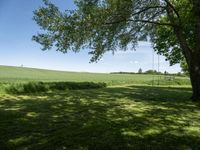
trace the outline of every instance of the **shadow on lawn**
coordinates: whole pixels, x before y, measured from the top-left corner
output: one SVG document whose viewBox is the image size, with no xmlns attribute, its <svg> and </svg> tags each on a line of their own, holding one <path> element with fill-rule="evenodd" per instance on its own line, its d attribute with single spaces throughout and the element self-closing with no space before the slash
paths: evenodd
<svg viewBox="0 0 200 150">
<path fill-rule="evenodd" d="M 19 149 L 56 150 L 68 149 L 91 150 L 107 150 L 146 149 L 200 149 L 200 130 L 199 123 L 200 111 L 198 103 L 193 103 L 187 99 L 190 95 L 190 89 L 182 88 L 157 88 L 138 86 L 124 87 L 107 88 L 95 90 L 75 90 L 64 92 L 16 96 L 5 96 L 0 99 L 0 149 Z"/>
</svg>

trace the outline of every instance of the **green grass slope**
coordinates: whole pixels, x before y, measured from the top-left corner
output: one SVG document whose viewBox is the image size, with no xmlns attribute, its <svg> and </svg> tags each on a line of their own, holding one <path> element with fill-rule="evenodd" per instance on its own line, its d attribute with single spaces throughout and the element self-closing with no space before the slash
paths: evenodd
<svg viewBox="0 0 200 150">
<path fill-rule="evenodd" d="M 176 77 L 173 81 L 165 80 L 164 76 L 154 76 L 155 85 L 159 78 L 161 86 L 148 86 L 152 84 L 153 75 L 140 75 L 136 74 L 132 75 L 116 74 L 84 73 L 69 72 L 17 67 L 0 66 L 0 149 L 5 150 L 31 150 L 35 149 L 40 150 L 61 150 L 133 150 L 147 149 L 168 150 L 185 150 L 200 149 L 200 105 L 189 100 L 191 93 L 191 88 L 186 86 L 190 85 L 189 79 L 182 77 Z M 58 91 L 51 90 L 47 92 L 11 94 L 1 92 L 2 86 L 9 86 L 21 84 L 24 85 L 29 85 L 30 81 L 43 81 L 43 83 L 37 82 L 32 82 L 31 86 L 38 83 L 44 85 L 53 84 L 53 86 L 58 84 L 60 89 L 63 82 L 71 82 L 77 86 L 83 82 L 104 82 L 111 86 L 104 88 L 95 89 L 57 90 Z"/>
<path fill-rule="evenodd" d="M 188 78 L 184 77 L 176 77 L 175 80 L 170 81 L 164 79 L 164 76 L 159 76 L 145 75 L 133 74 L 135 75 L 121 74 L 111 74 L 95 73 L 73 72 L 61 71 L 57 71 L 41 69 L 27 68 L 22 67 L 0 66 L 0 82 L 3 83 L 23 82 L 32 81 L 54 82 L 57 81 L 79 82 L 104 82 L 108 85 L 121 85 L 134 84 L 147 85 L 151 85 L 152 83 L 153 77 L 154 79 L 154 84 L 157 84 L 159 78 L 159 84 L 162 85 L 190 85 L 190 82 Z"/>
<path fill-rule="evenodd" d="M 188 99 L 191 94 L 190 88 L 175 88 L 161 87 L 139 86 L 127 86 L 123 87 L 112 87 L 95 90 L 96 89 L 84 90 L 74 90 L 70 91 L 46 93 L 29 95 L 0 95 L 0 149 L 5 150 L 82 150 L 196 150 L 200 149 L 200 109 L 199 103 L 194 103 Z"/>
</svg>

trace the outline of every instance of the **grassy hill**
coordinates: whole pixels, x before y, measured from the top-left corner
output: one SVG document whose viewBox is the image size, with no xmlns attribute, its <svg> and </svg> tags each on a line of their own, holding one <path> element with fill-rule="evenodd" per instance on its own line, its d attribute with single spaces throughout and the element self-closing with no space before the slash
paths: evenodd
<svg viewBox="0 0 200 150">
<path fill-rule="evenodd" d="M 110 74 L 69 72 L 17 67 L 0 66 L 0 150 L 23 149 L 45 149 L 49 150 L 56 149 L 79 150 L 107 149 L 122 150 L 138 149 L 179 150 L 200 149 L 200 130 L 199 126 L 200 122 L 200 105 L 189 100 L 191 93 L 190 83 L 188 78 L 184 77 L 175 77 L 175 80 L 166 80 L 164 76 L 141 75 L 137 74 L 130 75 L 126 74 Z M 86 82 L 104 82 L 111 86 L 104 88 L 90 88 L 95 83 L 91 83 L 88 88 L 82 88 Z M 53 90 L 50 88 L 57 85 L 60 88 L 67 86 L 69 81 L 74 86 L 79 89 Z M 13 86 L 18 93 L 3 93 L 3 88 L 8 88 Z M 159 77 L 161 86 L 151 86 L 153 77 L 156 85 Z M 51 90 L 42 90 L 47 86 Z M 42 82 L 28 82 L 30 81 L 44 81 Z M 25 90 L 20 94 L 21 88 Z"/>
<path fill-rule="evenodd" d="M 190 80 L 186 77 L 176 77 L 175 80 L 166 80 L 164 76 L 142 75 L 136 74 L 132 75 L 128 74 L 116 74 L 94 73 L 76 72 L 58 71 L 50 70 L 20 67 L 8 66 L 0 66 L 0 82 L 3 83 L 23 82 L 32 81 L 54 82 L 60 81 L 79 82 L 104 82 L 108 85 L 117 85 L 134 84 L 147 85 L 151 85 L 153 80 L 154 80 L 154 84 L 158 84 L 158 79 L 160 85 L 190 85 Z"/>
</svg>

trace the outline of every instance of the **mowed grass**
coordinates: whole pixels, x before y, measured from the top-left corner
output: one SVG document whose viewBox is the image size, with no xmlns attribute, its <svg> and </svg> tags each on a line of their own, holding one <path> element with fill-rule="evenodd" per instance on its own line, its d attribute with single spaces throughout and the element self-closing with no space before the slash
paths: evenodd
<svg viewBox="0 0 200 150">
<path fill-rule="evenodd" d="M 13 95 L 1 94 L 0 99 L 0 149 L 5 150 L 11 150 L 15 149 L 22 150 L 65 150 L 130 150 L 153 149 L 168 150 L 194 150 L 200 149 L 200 107 L 199 103 L 194 103 L 188 99 L 191 93 L 190 88 L 177 88 L 137 86 L 113 87 L 99 89 L 73 90 L 58 92 L 53 92 L 28 95 Z"/>
<path fill-rule="evenodd" d="M 154 88 L 151 86 L 152 82 L 152 75 L 126 75 L 81 73 L 53 71 L 18 67 L 12 67 L 0 66 L 0 80 L 1 84 L 0 88 L 15 84 L 27 84 L 29 81 L 37 83 L 41 81 L 45 84 L 56 84 L 68 82 L 79 85 L 80 82 L 105 82 L 108 86 L 107 88 L 91 89 L 81 89 L 53 90 L 34 93 L 9 94 L 4 92 L 0 92 L 0 149 L 5 150 L 87 150 L 157 150 L 195 150 L 200 149 L 200 102 L 193 103 L 189 98 L 191 95 L 191 89 L 188 78 L 178 77 L 172 81 L 165 80 L 159 75 L 160 85 L 156 87 L 156 79 L 159 76 L 154 76 L 155 82 Z"/>
</svg>

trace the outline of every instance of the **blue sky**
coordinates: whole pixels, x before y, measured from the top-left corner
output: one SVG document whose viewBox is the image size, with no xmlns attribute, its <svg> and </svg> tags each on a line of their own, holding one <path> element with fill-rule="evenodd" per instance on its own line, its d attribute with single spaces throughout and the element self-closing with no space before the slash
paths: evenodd
<svg viewBox="0 0 200 150">
<path fill-rule="evenodd" d="M 42 51 L 40 45 L 31 40 L 33 35 L 40 31 L 40 29 L 37 25 L 32 19 L 34 10 L 43 5 L 42 0 L 0 0 L 0 65 L 19 66 L 23 64 L 26 67 L 43 68 L 47 69 L 60 70 L 74 71 L 93 72 L 111 72 L 122 71 L 137 72 L 140 67 L 144 71 L 152 68 L 152 51 L 151 44 L 146 42 L 141 42 L 135 51 L 126 51 L 124 52 L 120 50 L 113 55 L 109 52 L 105 54 L 101 60 L 97 63 L 89 63 L 90 57 L 87 52 L 87 50 L 83 50 L 79 53 L 70 52 L 66 54 L 61 53 L 57 52 L 53 49 L 49 51 Z M 160 57 L 160 71 L 177 72 L 181 70 L 178 64 L 169 68 L 169 63 L 165 61 L 164 57 Z M 59 6 L 62 10 L 67 9 L 74 9 L 73 0 L 52 0 L 52 2 Z M 154 58 L 155 62 L 154 68 L 157 69 L 158 57 L 155 53 Z"/>
</svg>

